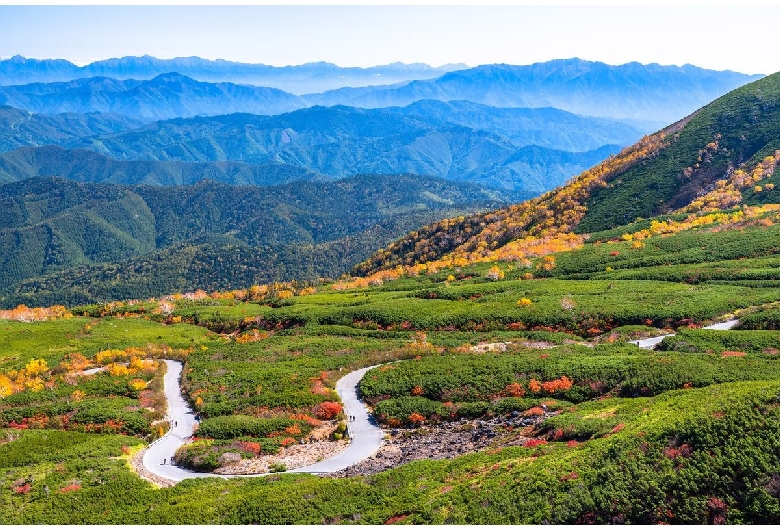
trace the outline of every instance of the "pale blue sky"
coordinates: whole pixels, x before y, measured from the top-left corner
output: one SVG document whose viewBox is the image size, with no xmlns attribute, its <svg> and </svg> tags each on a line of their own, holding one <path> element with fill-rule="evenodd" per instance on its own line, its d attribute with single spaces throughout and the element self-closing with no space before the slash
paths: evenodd
<svg viewBox="0 0 780 530">
<path fill-rule="evenodd" d="M 112 57 L 147 54 L 162 58 L 197 55 L 206 58 L 283 65 L 325 60 L 344 66 L 367 66 L 395 62 L 424 62 L 436 66 L 446 63 L 486 64 L 491 63 L 527 64 L 557 58 L 579 57 L 618 65 L 630 61 L 680 65 L 688 63 L 707 68 L 767 74 L 780 70 L 775 28 L 780 20 L 780 6 L 548 6 L 427 6 L 240 6 L 228 7 L 206 6 L 0 6 L 0 59 L 18 54 L 36 58 L 64 58 L 80 64 Z"/>
</svg>

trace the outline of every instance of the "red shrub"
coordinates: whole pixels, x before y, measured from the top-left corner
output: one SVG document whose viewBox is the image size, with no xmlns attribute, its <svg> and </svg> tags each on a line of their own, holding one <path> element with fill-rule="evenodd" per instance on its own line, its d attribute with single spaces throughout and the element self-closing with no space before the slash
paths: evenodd
<svg viewBox="0 0 780 530">
<path fill-rule="evenodd" d="M 523 446 L 524 447 L 530 448 L 534 448 L 542 445 L 546 445 L 548 443 L 546 440 L 538 439 L 530 439 L 525 442 Z"/>
<path fill-rule="evenodd" d="M 260 443 L 256 442 L 243 441 L 239 441 L 238 444 L 241 449 L 245 451 L 250 452 L 256 455 L 260 454 L 262 450 L 262 447 Z"/>
<path fill-rule="evenodd" d="M 424 416 L 420 414 L 415 412 L 410 415 L 408 419 L 412 423 L 418 424 L 423 422 L 426 418 Z"/>
<path fill-rule="evenodd" d="M 542 383 L 541 386 L 544 391 L 550 393 L 554 393 L 560 391 L 564 391 L 569 390 L 572 386 L 572 381 L 566 376 L 560 377 L 562 378 L 551 381 Z"/>
<path fill-rule="evenodd" d="M 342 412 L 342 406 L 336 402 L 325 401 L 315 406 L 312 410 L 312 412 L 316 418 L 323 420 L 330 420 L 334 418 Z"/>
<path fill-rule="evenodd" d="M 505 387 L 505 395 L 513 397 L 521 397 L 525 395 L 525 391 L 521 384 L 517 382 L 513 382 Z"/>
<path fill-rule="evenodd" d="M 545 412 L 541 407 L 532 407 L 523 413 L 523 415 L 527 417 L 530 416 L 543 416 Z"/>
<path fill-rule="evenodd" d="M 725 524 L 726 522 L 727 506 L 725 502 L 712 496 L 707 503 L 707 507 L 709 512 L 709 522 L 712 524 Z"/>
<path fill-rule="evenodd" d="M 30 482 L 22 485 L 15 488 L 14 491 L 17 494 L 27 494 L 31 490 L 31 486 Z"/>
<path fill-rule="evenodd" d="M 681 452 L 676 448 L 668 447 L 663 450 L 664 457 L 665 456 L 670 459 L 675 459 L 681 456 Z"/>
<path fill-rule="evenodd" d="M 387 519 L 383 524 L 386 525 L 391 525 L 402 521 L 408 518 L 408 514 L 401 514 L 399 515 L 395 515 Z"/>
<path fill-rule="evenodd" d="M 321 423 L 321 421 L 311 416 L 303 414 L 294 414 L 290 418 L 305 421 L 309 425 L 313 427 L 319 426 Z"/>
</svg>

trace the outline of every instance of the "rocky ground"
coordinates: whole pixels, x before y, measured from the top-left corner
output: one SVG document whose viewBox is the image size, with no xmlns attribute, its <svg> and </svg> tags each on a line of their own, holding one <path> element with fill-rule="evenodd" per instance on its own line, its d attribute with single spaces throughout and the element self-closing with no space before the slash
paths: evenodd
<svg viewBox="0 0 780 530">
<path fill-rule="evenodd" d="M 237 474 L 241 475 L 248 474 L 266 473 L 270 472 L 270 467 L 276 464 L 283 464 L 286 470 L 290 470 L 306 466 L 334 456 L 346 449 L 348 445 L 348 441 L 343 440 L 339 441 L 318 441 L 286 447 L 281 449 L 279 453 L 272 455 L 262 455 L 255 458 L 237 461 L 221 467 L 214 471 L 215 474 L 230 475 Z"/>
<path fill-rule="evenodd" d="M 327 475 L 331 477 L 347 477 L 371 475 L 393 468 L 412 461 L 425 459 L 432 460 L 451 459 L 464 454 L 479 451 L 484 449 L 523 445 L 538 425 L 546 418 L 556 413 L 548 413 L 543 416 L 525 417 L 520 413 L 515 412 L 510 415 L 490 419 L 476 420 L 461 419 L 457 421 L 425 426 L 414 429 L 388 429 L 389 438 L 376 454 L 360 463 L 339 472 Z"/>
<path fill-rule="evenodd" d="M 434 460 L 451 459 L 461 455 L 486 449 L 524 445 L 542 421 L 558 412 L 548 412 L 541 416 L 526 417 L 519 411 L 509 415 L 486 419 L 474 420 L 464 419 L 432 425 L 424 425 L 417 428 L 401 428 L 387 429 L 387 440 L 375 455 L 342 471 L 326 475 L 330 477 L 347 477 L 372 475 L 412 461 L 425 459 Z M 245 475 L 269 473 L 271 466 L 281 464 L 288 470 L 306 466 L 334 456 L 345 449 L 349 442 L 345 440 L 337 441 L 315 440 L 283 448 L 277 454 L 260 456 L 255 458 L 239 460 L 227 463 L 213 473 L 227 475 Z M 144 470 L 141 461 L 144 451 L 140 451 L 131 457 L 131 466 L 144 478 L 161 486 L 168 486 L 173 484 Z M 321 434 L 325 437 L 333 427 L 328 424 Z"/>
</svg>

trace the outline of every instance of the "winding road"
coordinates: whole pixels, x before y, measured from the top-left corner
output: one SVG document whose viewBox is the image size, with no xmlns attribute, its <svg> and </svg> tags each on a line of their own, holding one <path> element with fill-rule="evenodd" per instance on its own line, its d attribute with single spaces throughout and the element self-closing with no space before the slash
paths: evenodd
<svg viewBox="0 0 780 530">
<path fill-rule="evenodd" d="M 228 478 L 263 476 L 267 474 L 226 475 L 198 472 L 179 467 L 171 464 L 177 449 L 186 443 L 193 434 L 196 423 L 194 414 L 181 393 L 180 386 L 182 363 L 178 361 L 166 360 L 167 369 L 164 379 L 164 388 L 168 406 L 168 418 L 172 427 L 165 435 L 150 445 L 143 456 L 143 466 L 150 473 L 169 481 L 176 482 L 190 478 L 203 478 L 207 477 Z M 365 459 L 372 455 L 382 446 L 384 434 L 357 396 L 357 385 L 371 366 L 348 373 L 337 382 L 336 390 L 343 402 L 345 415 L 354 416 L 355 420 L 348 423 L 351 444 L 345 450 L 331 458 L 306 466 L 286 471 L 317 474 L 340 471 Z M 643 349 L 652 349 L 666 337 L 675 335 L 673 332 L 665 335 L 629 342 Z M 702 329 L 727 330 L 732 328 L 738 323 L 736 319 L 707 326 Z"/>
<path fill-rule="evenodd" d="M 633 341 L 628 341 L 632 344 L 634 344 L 643 349 L 652 349 L 666 337 L 675 335 L 675 333 L 669 333 L 661 336 L 645 339 Z M 704 327 L 701 329 L 720 330 L 729 330 L 736 326 L 739 321 L 734 319 Z"/>
<path fill-rule="evenodd" d="M 172 428 L 163 436 L 150 445 L 143 456 L 143 466 L 149 472 L 164 479 L 175 482 L 190 478 L 201 478 L 208 477 L 229 478 L 263 476 L 267 474 L 225 475 L 197 472 L 170 464 L 177 449 L 186 443 L 193 433 L 196 422 L 194 413 L 185 400 L 180 389 L 182 362 L 166 360 L 167 369 L 164 379 L 164 388 L 168 406 L 168 418 Z M 348 423 L 351 442 L 347 449 L 331 458 L 303 467 L 287 471 L 316 474 L 335 472 L 355 464 L 372 455 L 382 446 L 384 434 L 357 396 L 357 384 L 372 366 L 351 372 L 340 379 L 336 385 L 336 390 L 343 402 L 345 415 L 354 416 L 356 420 Z"/>
</svg>

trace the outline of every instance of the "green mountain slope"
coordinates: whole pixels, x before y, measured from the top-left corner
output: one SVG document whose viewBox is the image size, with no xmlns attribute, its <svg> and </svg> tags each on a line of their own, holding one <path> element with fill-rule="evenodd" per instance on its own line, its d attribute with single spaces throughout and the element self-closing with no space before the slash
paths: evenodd
<svg viewBox="0 0 780 530">
<path fill-rule="evenodd" d="M 780 149 L 780 75 L 776 74 L 733 91 L 708 105 L 677 126 L 668 131 L 664 147 L 659 153 L 611 179 L 609 186 L 595 190 L 587 202 L 588 210 L 577 231 L 584 232 L 614 227 L 632 221 L 637 217 L 646 217 L 685 206 L 698 196 L 714 189 L 717 181 L 726 177 L 737 168 L 751 166 Z"/>
<path fill-rule="evenodd" d="M 538 198 L 494 212 L 463 218 L 442 221 L 404 237 L 356 268 L 355 272 L 365 274 L 382 268 L 457 257 L 476 259 L 496 258 L 505 246 L 507 255 L 516 254 L 527 238 L 552 238 L 573 233 L 581 234 L 618 227 L 641 217 L 645 218 L 685 208 L 691 211 L 729 207 L 748 201 L 753 204 L 771 202 L 778 195 L 768 187 L 759 193 L 752 188 L 758 182 L 772 183 L 771 179 L 777 159 L 776 152 L 780 147 L 780 74 L 774 74 L 729 93 L 687 118 L 649 137 L 578 176 L 565 185 Z"/>
</svg>

